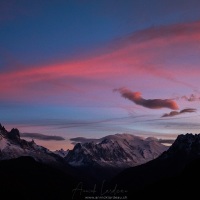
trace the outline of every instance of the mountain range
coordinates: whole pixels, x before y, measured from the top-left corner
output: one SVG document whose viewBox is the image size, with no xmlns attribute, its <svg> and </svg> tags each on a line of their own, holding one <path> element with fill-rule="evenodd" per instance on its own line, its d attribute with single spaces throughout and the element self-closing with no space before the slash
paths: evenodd
<svg viewBox="0 0 200 200">
<path fill-rule="evenodd" d="M 120 168 L 124 169 L 125 168 L 139 165 L 149 161 L 158 157 L 162 153 L 168 149 L 168 147 L 162 144 L 155 138 L 150 137 L 145 139 L 145 138 L 128 134 L 116 134 L 114 135 L 110 135 L 99 139 L 91 140 L 87 140 L 82 138 L 80 139 L 84 142 L 75 144 L 75 145 L 72 151 L 71 149 L 65 158 L 68 163 L 73 166 L 79 167 L 86 166 L 84 167 L 90 166 L 107 167 L 116 168 Z"/>
<path fill-rule="evenodd" d="M 116 196 L 125 198 L 124 194 L 118 191 L 127 191 L 126 195 L 128 199 L 141 198 L 161 198 L 160 193 L 166 197 L 170 198 L 177 194 L 181 199 L 187 195 L 192 198 L 198 194 L 198 183 L 200 179 L 200 134 L 191 134 L 179 135 L 170 147 L 163 146 L 158 139 L 152 138 L 144 138 L 127 134 L 119 134 L 107 136 L 99 139 L 89 140 L 81 138 L 75 139 L 76 143 L 73 149 L 65 151 L 63 149 L 53 152 L 43 147 L 38 145 L 33 141 L 29 142 L 20 138 L 20 132 L 16 129 L 8 131 L 0 124 L 0 173 L 1 181 L 0 186 L 2 195 L 7 195 L 7 199 L 11 198 L 11 191 L 15 193 L 15 198 L 26 199 L 72 199 L 73 192 L 79 186 L 79 190 L 74 199 L 83 199 L 98 196 L 102 196 L 102 187 L 108 192 L 106 196 Z"/>
<path fill-rule="evenodd" d="M 141 198 L 141 194 L 150 196 L 155 196 L 156 194 L 155 190 L 159 190 L 159 191 L 167 194 L 168 196 L 176 194 L 180 196 L 186 193 L 190 193 L 191 196 L 195 194 L 194 188 L 196 188 L 199 182 L 200 174 L 198 167 L 200 167 L 200 134 L 187 134 L 183 135 L 179 135 L 171 147 L 157 158 L 145 164 L 135 167 L 124 170 L 124 171 L 116 176 L 112 181 L 113 186 L 116 184 L 120 187 L 128 189 L 130 198 L 134 197 L 138 194 Z M 195 179 L 197 184 L 195 187 Z M 187 189 L 184 192 L 183 188 Z"/>
<path fill-rule="evenodd" d="M 30 141 L 30 142 L 20 138 L 20 134 L 18 129 L 13 128 L 10 132 L 8 131 L 0 124 L 0 160 L 6 160 L 16 158 L 23 156 L 28 156 L 32 157 L 37 161 L 43 163 L 45 163 L 55 165 L 61 165 L 65 163 L 65 160 L 60 156 L 52 152 L 46 148 L 42 146 L 37 145 L 34 141 L 35 140 Z"/>
<path fill-rule="evenodd" d="M 74 167 L 98 167 L 119 168 L 123 169 L 128 167 L 142 164 L 156 158 L 157 157 L 168 148 L 162 144 L 155 138 L 144 138 L 128 134 L 122 134 L 110 135 L 99 139 L 94 141 L 84 142 L 75 144 L 74 148 L 71 150 L 66 150 L 61 149 L 53 152 L 44 147 L 37 145 L 34 140 L 30 141 L 30 142 L 20 138 L 20 134 L 19 130 L 13 128 L 10 132 L 5 129 L 1 124 L 0 127 L 0 160 L 4 160 L 8 159 L 17 158 L 21 156 L 28 156 L 32 157 L 37 161 L 43 163 L 58 165 L 59 164 L 68 164 Z"/>
<path fill-rule="evenodd" d="M 79 178 L 88 184 L 92 184 L 104 180 L 109 180 L 125 168 L 142 164 L 157 157 L 168 148 L 162 144 L 155 138 L 144 138 L 128 134 L 122 134 L 110 135 L 99 139 L 77 143 L 72 150 L 58 150 L 53 152 L 44 147 L 38 145 L 32 140 L 30 142 L 20 138 L 20 134 L 19 130 L 14 128 L 10 131 L 8 131 L 0 124 L 0 160 L 5 160 L 12 159 L 24 156 L 28 156 L 34 158 L 35 161 L 53 166 L 63 170 L 64 171 L 73 174 L 74 177 Z"/>
</svg>

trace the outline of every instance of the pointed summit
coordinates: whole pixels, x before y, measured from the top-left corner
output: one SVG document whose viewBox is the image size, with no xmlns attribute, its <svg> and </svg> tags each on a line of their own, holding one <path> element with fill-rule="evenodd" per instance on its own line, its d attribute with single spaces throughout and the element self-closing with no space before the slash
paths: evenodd
<svg viewBox="0 0 200 200">
<path fill-rule="evenodd" d="M 8 133 L 8 138 L 14 140 L 19 140 L 20 138 L 20 134 L 18 129 L 14 128 Z"/>
<path fill-rule="evenodd" d="M 1 122 L 0 124 L 0 131 L 6 131 L 5 127 L 1 125 Z"/>
</svg>

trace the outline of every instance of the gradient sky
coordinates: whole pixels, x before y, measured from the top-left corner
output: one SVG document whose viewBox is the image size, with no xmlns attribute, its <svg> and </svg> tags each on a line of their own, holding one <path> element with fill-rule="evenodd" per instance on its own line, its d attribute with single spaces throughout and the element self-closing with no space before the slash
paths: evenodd
<svg viewBox="0 0 200 200">
<path fill-rule="evenodd" d="M 62 148 L 66 149 L 72 147 L 68 138 L 80 137 L 87 137 L 98 138 L 110 134 L 125 133 L 162 138 L 174 138 L 179 134 L 190 132 L 199 134 L 200 124 L 200 82 L 199 78 L 200 72 L 200 1 L 194 0 L 101 0 L 0 0 L 0 118 L 0 122 L 9 130 L 14 127 L 18 128 L 22 133 L 38 133 L 47 135 L 63 137 L 67 140 L 36 140 L 36 142 L 53 150 Z M 170 106 L 166 105 L 170 100 Z"/>
</svg>

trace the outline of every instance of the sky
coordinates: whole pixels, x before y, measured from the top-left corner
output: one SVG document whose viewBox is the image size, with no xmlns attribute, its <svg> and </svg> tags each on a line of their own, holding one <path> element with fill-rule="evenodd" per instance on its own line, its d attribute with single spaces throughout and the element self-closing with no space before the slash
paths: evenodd
<svg viewBox="0 0 200 200">
<path fill-rule="evenodd" d="M 81 137 L 98 138 L 115 133 L 128 133 L 146 137 L 151 136 L 159 138 L 176 138 L 177 134 L 194 133 L 199 133 L 200 125 L 200 83 L 199 79 L 200 69 L 200 1 L 196 0 L 108 0 L 0 0 L 0 122 L 9 130 L 14 127 L 18 128 L 24 138 L 29 139 L 34 138 L 37 143 L 52 150 L 73 148 L 69 138 Z"/>
</svg>

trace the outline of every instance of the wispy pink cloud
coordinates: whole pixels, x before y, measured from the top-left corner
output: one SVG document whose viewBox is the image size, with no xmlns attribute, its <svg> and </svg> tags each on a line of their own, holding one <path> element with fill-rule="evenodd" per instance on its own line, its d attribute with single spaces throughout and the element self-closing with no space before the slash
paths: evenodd
<svg viewBox="0 0 200 200">
<path fill-rule="evenodd" d="M 69 92 L 77 93 L 86 92 L 89 90 L 96 90 L 100 88 L 111 88 L 119 86 L 124 82 L 132 84 L 134 81 L 140 83 L 145 76 L 145 81 L 151 80 L 153 87 L 166 87 L 160 83 L 161 79 L 168 81 L 172 85 L 193 88 L 195 87 L 193 80 L 200 72 L 199 65 L 193 66 L 194 70 L 189 70 L 180 59 L 182 57 L 188 53 L 188 49 L 194 52 L 199 52 L 200 30 L 200 22 L 193 22 L 195 23 L 181 24 L 152 28 L 134 33 L 117 41 L 114 41 L 114 44 L 109 46 L 106 50 L 87 58 L 39 66 L 28 66 L 14 69 L 8 72 L 2 72 L 0 75 L 1 84 L 0 85 L 1 99 L 8 99 L 13 98 L 21 100 L 39 98 L 44 96 L 63 95 Z M 170 61 L 178 58 L 178 62 L 168 63 Z M 188 73 L 191 76 L 185 82 L 185 77 L 188 77 Z"/>
</svg>

